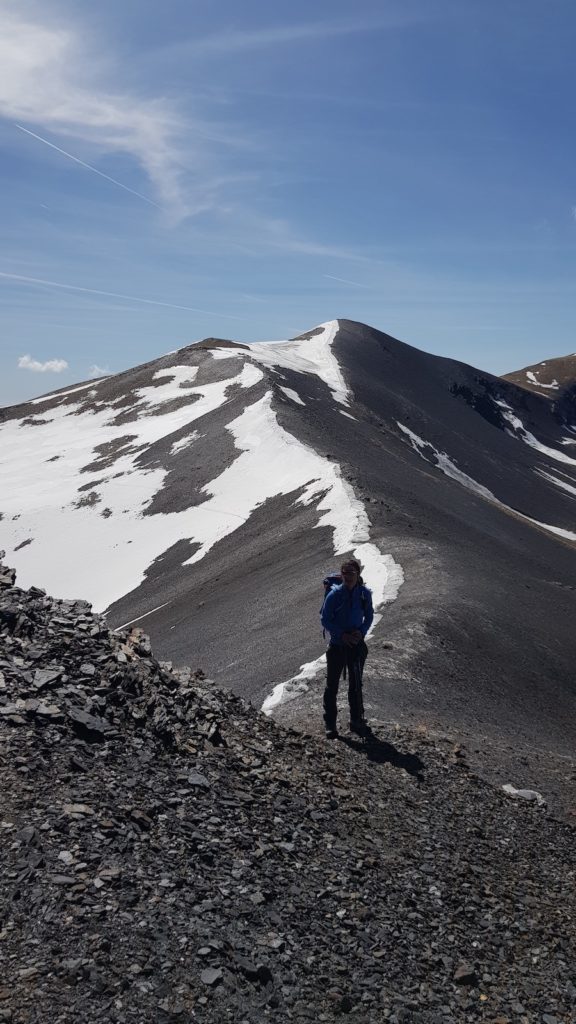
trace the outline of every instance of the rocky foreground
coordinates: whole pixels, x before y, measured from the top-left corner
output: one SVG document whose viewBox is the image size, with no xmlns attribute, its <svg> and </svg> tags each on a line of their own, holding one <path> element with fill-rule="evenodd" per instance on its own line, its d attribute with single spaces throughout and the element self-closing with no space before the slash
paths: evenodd
<svg viewBox="0 0 576 1024">
<path fill-rule="evenodd" d="M 350 1021 L 401 1024 L 573 1024 L 576 1018 L 574 831 L 534 804 L 513 800 L 479 780 L 451 747 L 399 729 L 361 741 L 326 742 L 277 725 L 231 694 L 217 690 L 198 672 L 174 672 L 155 660 L 141 631 L 112 632 L 84 601 L 54 601 L 41 590 L 19 590 L 10 569 L 0 569 L 0 751 L 1 821 L 0 1020 L 20 1024 L 86 1022 L 175 1022 Z"/>
</svg>

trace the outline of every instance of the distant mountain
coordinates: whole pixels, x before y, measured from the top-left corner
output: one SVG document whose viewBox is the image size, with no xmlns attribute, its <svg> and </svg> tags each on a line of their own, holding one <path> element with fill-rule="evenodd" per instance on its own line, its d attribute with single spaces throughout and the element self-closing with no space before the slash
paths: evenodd
<svg viewBox="0 0 576 1024">
<path fill-rule="evenodd" d="M 554 404 L 560 414 L 564 416 L 567 422 L 574 422 L 576 418 L 576 353 L 544 361 L 505 375 L 504 378 L 528 390 L 546 397 Z"/>
<path fill-rule="evenodd" d="M 86 596 L 114 627 L 135 621 L 150 633 L 159 657 L 197 666 L 257 703 L 273 703 L 303 691 L 294 708 L 311 707 L 322 684 L 310 681 L 319 670 L 323 643 L 318 621 L 322 576 L 351 551 L 362 561 L 378 607 L 367 680 L 367 702 L 382 718 L 415 716 L 485 736 L 505 747 L 518 742 L 560 755 L 576 741 L 576 633 L 574 629 L 576 561 L 576 417 L 540 392 L 451 360 L 429 355 L 362 324 L 343 320 L 326 323 L 295 340 L 244 345 L 210 338 L 120 374 L 84 383 L 2 411 L 0 427 L 0 541 L 23 586 L 41 585 L 57 596 Z"/>
</svg>

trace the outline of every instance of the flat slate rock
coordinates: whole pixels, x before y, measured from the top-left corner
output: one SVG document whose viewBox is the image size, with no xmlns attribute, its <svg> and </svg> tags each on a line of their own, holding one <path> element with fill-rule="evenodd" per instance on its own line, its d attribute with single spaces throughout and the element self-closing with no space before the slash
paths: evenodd
<svg viewBox="0 0 576 1024">
<path fill-rule="evenodd" d="M 321 737 L 282 727 L 190 668 L 176 670 L 155 660 L 145 635 L 135 628 L 114 632 L 82 602 L 56 601 L 40 591 L 23 591 L 0 564 L 0 577 L 11 581 L 0 590 L 0 782 L 3 798 L 0 820 L 1 951 L 6 968 L 0 988 L 0 1019 L 16 1024 L 77 1024 L 79 1009 L 89 1007 L 90 1024 L 134 1024 L 169 1021 L 242 1024 L 353 1021 L 357 1024 L 572 1024 L 576 1019 L 576 918 L 574 830 L 534 802 L 514 800 L 480 780 L 452 747 L 421 732 L 375 724 L 369 739 L 326 743 Z"/>
</svg>

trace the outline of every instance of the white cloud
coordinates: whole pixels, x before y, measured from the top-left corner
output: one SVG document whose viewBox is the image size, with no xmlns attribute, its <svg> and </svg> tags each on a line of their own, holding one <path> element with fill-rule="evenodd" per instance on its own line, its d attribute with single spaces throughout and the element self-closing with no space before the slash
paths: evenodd
<svg viewBox="0 0 576 1024">
<path fill-rule="evenodd" d="M 96 364 L 92 364 L 89 369 L 89 378 L 98 378 L 110 375 L 111 371 L 108 367 L 101 367 Z"/>
<path fill-rule="evenodd" d="M 26 124 L 41 125 L 57 133 L 90 143 L 101 153 L 123 152 L 131 155 L 142 167 L 154 185 L 162 203 L 177 220 L 195 211 L 184 194 L 180 165 L 182 157 L 179 140 L 183 137 L 184 126 L 173 107 L 163 99 L 146 99 L 126 93 L 110 92 L 94 80 L 99 62 L 97 55 L 90 53 L 86 33 L 44 23 L 22 14 L 14 3 L 0 3 L 0 116 Z"/>
<path fill-rule="evenodd" d="M 60 373 L 68 368 L 68 364 L 66 360 L 60 359 L 55 359 L 42 362 L 32 358 L 28 353 L 18 359 L 18 368 L 25 369 L 34 372 L 45 372 Z"/>
</svg>

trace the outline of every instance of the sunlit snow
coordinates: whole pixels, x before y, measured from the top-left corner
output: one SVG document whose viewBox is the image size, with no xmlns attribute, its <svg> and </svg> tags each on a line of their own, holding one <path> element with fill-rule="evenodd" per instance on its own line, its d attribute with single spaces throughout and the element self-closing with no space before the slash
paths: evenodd
<svg viewBox="0 0 576 1024">
<path fill-rule="evenodd" d="M 332 351 L 332 345 L 339 328 L 338 321 L 331 321 L 320 325 L 318 334 L 303 339 L 277 342 L 253 343 L 247 346 L 253 358 L 270 367 L 283 367 L 303 373 L 316 375 L 328 385 L 335 400 L 344 406 L 349 406 L 349 393 L 339 365 Z"/>
<path fill-rule="evenodd" d="M 194 380 L 198 372 L 198 366 L 181 365 L 162 369 L 154 373 L 152 380 L 168 378 L 167 382 L 157 386 L 148 386 L 137 389 L 135 393 L 139 398 L 150 404 L 161 403 L 186 396 L 189 390 L 187 386 Z"/>
<path fill-rule="evenodd" d="M 535 375 L 532 371 L 527 371 L 526 374 L 527 378 L 535 385 L 542 388 L 553 389 L 558 389 L 559 385 L 556 379 L 553 380 L 552 383 L 548 384 L 539 381 Z"/>
<path fill-rule="evenodd" d="M 39 404 L 59 400 L 71 394 L 86 390 L 86 389 L 95 387 L 95 383 L 100 383 L 98 382 L 91 381 L 89 382 L 55 394 L 50 394 L 46 396 L 31 400 L 30 404 Z"/>
<path fill-rule="evenodd" d="M 83 596 L 101 611 L 142 584 L 152 562 L 177 542 L 187 539 L 198 548 L 184 564 L 196 563 L 221 539 L 237 529 L 268 498 L 300 491 L 297 503 L 317 505 L 319 525 L 331 528 L 335 555 L 351 551 L 365 564 L 366 576 L 374 593 L 375 608 L 395 597 L 403 578 L 401 568 L 370 541 L 370 524 L 363 505 L 341 475 L 339 467 L 280 428 L 272 406 L 272 391 L 259 395 L 226 427 L 233 435 L 239 457 L 204 488 L 206 501 L 174 513 L 145 514 L 149 504 L 162 488 L 168 468 L 144 468 L 138 463 L 145 451 L 158 440 L 175 434 L 230 401 L 239 387 L 249 390 L 262 381 L 263 373 L 251 357 L 245 360 L 238 375 L 226 380 L 196 386 L 197 368 L 186 365 L 157 370 L 150 385 L 134 391 L 135 418 L 115 425 L 116 409 L 61 404 L 49 410 L 42 426 L 29 426 L 22 420 L 11 420 L 1 426 L 0 484 L 3 496 L 2 545 L 11 548 L 22 586 L 41 584 L 57 597 Z M 336 375 L 329 370 L 328 343 L 336 327 L 323 330 L 324 349 L 317 345 L 317 371 L 334 382 Z M 192 428 L 170 446 L 173 455 L 194 444 L 200 431 Z M 174 409 L 175 399 L 190 398 Z M 34 541 L 16 552 L 22 541 Z M 321 350 L 326 358 L 323 367 L 319 363 Z M 214 350 L 218 360 L 223 350 Z"/>
<path fill-rule="evenodd" d="M 168 470 L 143 468 L 136 463 L 142 452 L 164 436 L 168 436 L 229 401 L 228 391 L 235 386 L 250 388 L 262 378 L 261 370 L 247 363 L 238 375 L 227 380 L 177 390 L 177 395 L 195 396 L 197 400 L 161 415 L 161 405 L 175 394 L 174 380 L 191 379 L 192 367 L 173 367 L 159 373 L 168 380 L 157 387 L 139 389 L 147 403 L 132 422 L 114 425 L 115 410 L 81 411 L 79 405 L 62 405 L 48 411 L 49 420 L 41 426 L 28 426 L 21 420 L 8 421 L 1 426 L 0 483 L 3 520 L 0 526 L 2 546 L 13 549 L 25 539 L 35 541 L 17 552 L 14 559 L 22 586 L 40 584 L 56 596 L 84 596 L 100 611 L 142 583 L 149 564 L 178 540 L 193 536 L 185 518 L 193 510 L 163 515 L 142 515 L 156 494 L 161 489 Z M 98 461 L 97 447 L 130 436 L 111 467 L 81 473 L 86 466 Z M 86 492 L 79 492 L 77 487 L 92 481 L 97 503 L 88 506 Z"/>
<path fill-rule="evenodd" d="M 279 389 L 290 399 L 300 405 L 305 406 L 304 402 L 297 393 L 293 389 L 279 385 Z"/>
<path fill-rule="evenodd" d="M 187 434 L 172 444 L 170 451 L 172 455 L 176 454 L 181 451 L 191 446 L 192 444 L 200 435 L 199 431 L 194 431 L 191 433 Z"/>
</svg>

